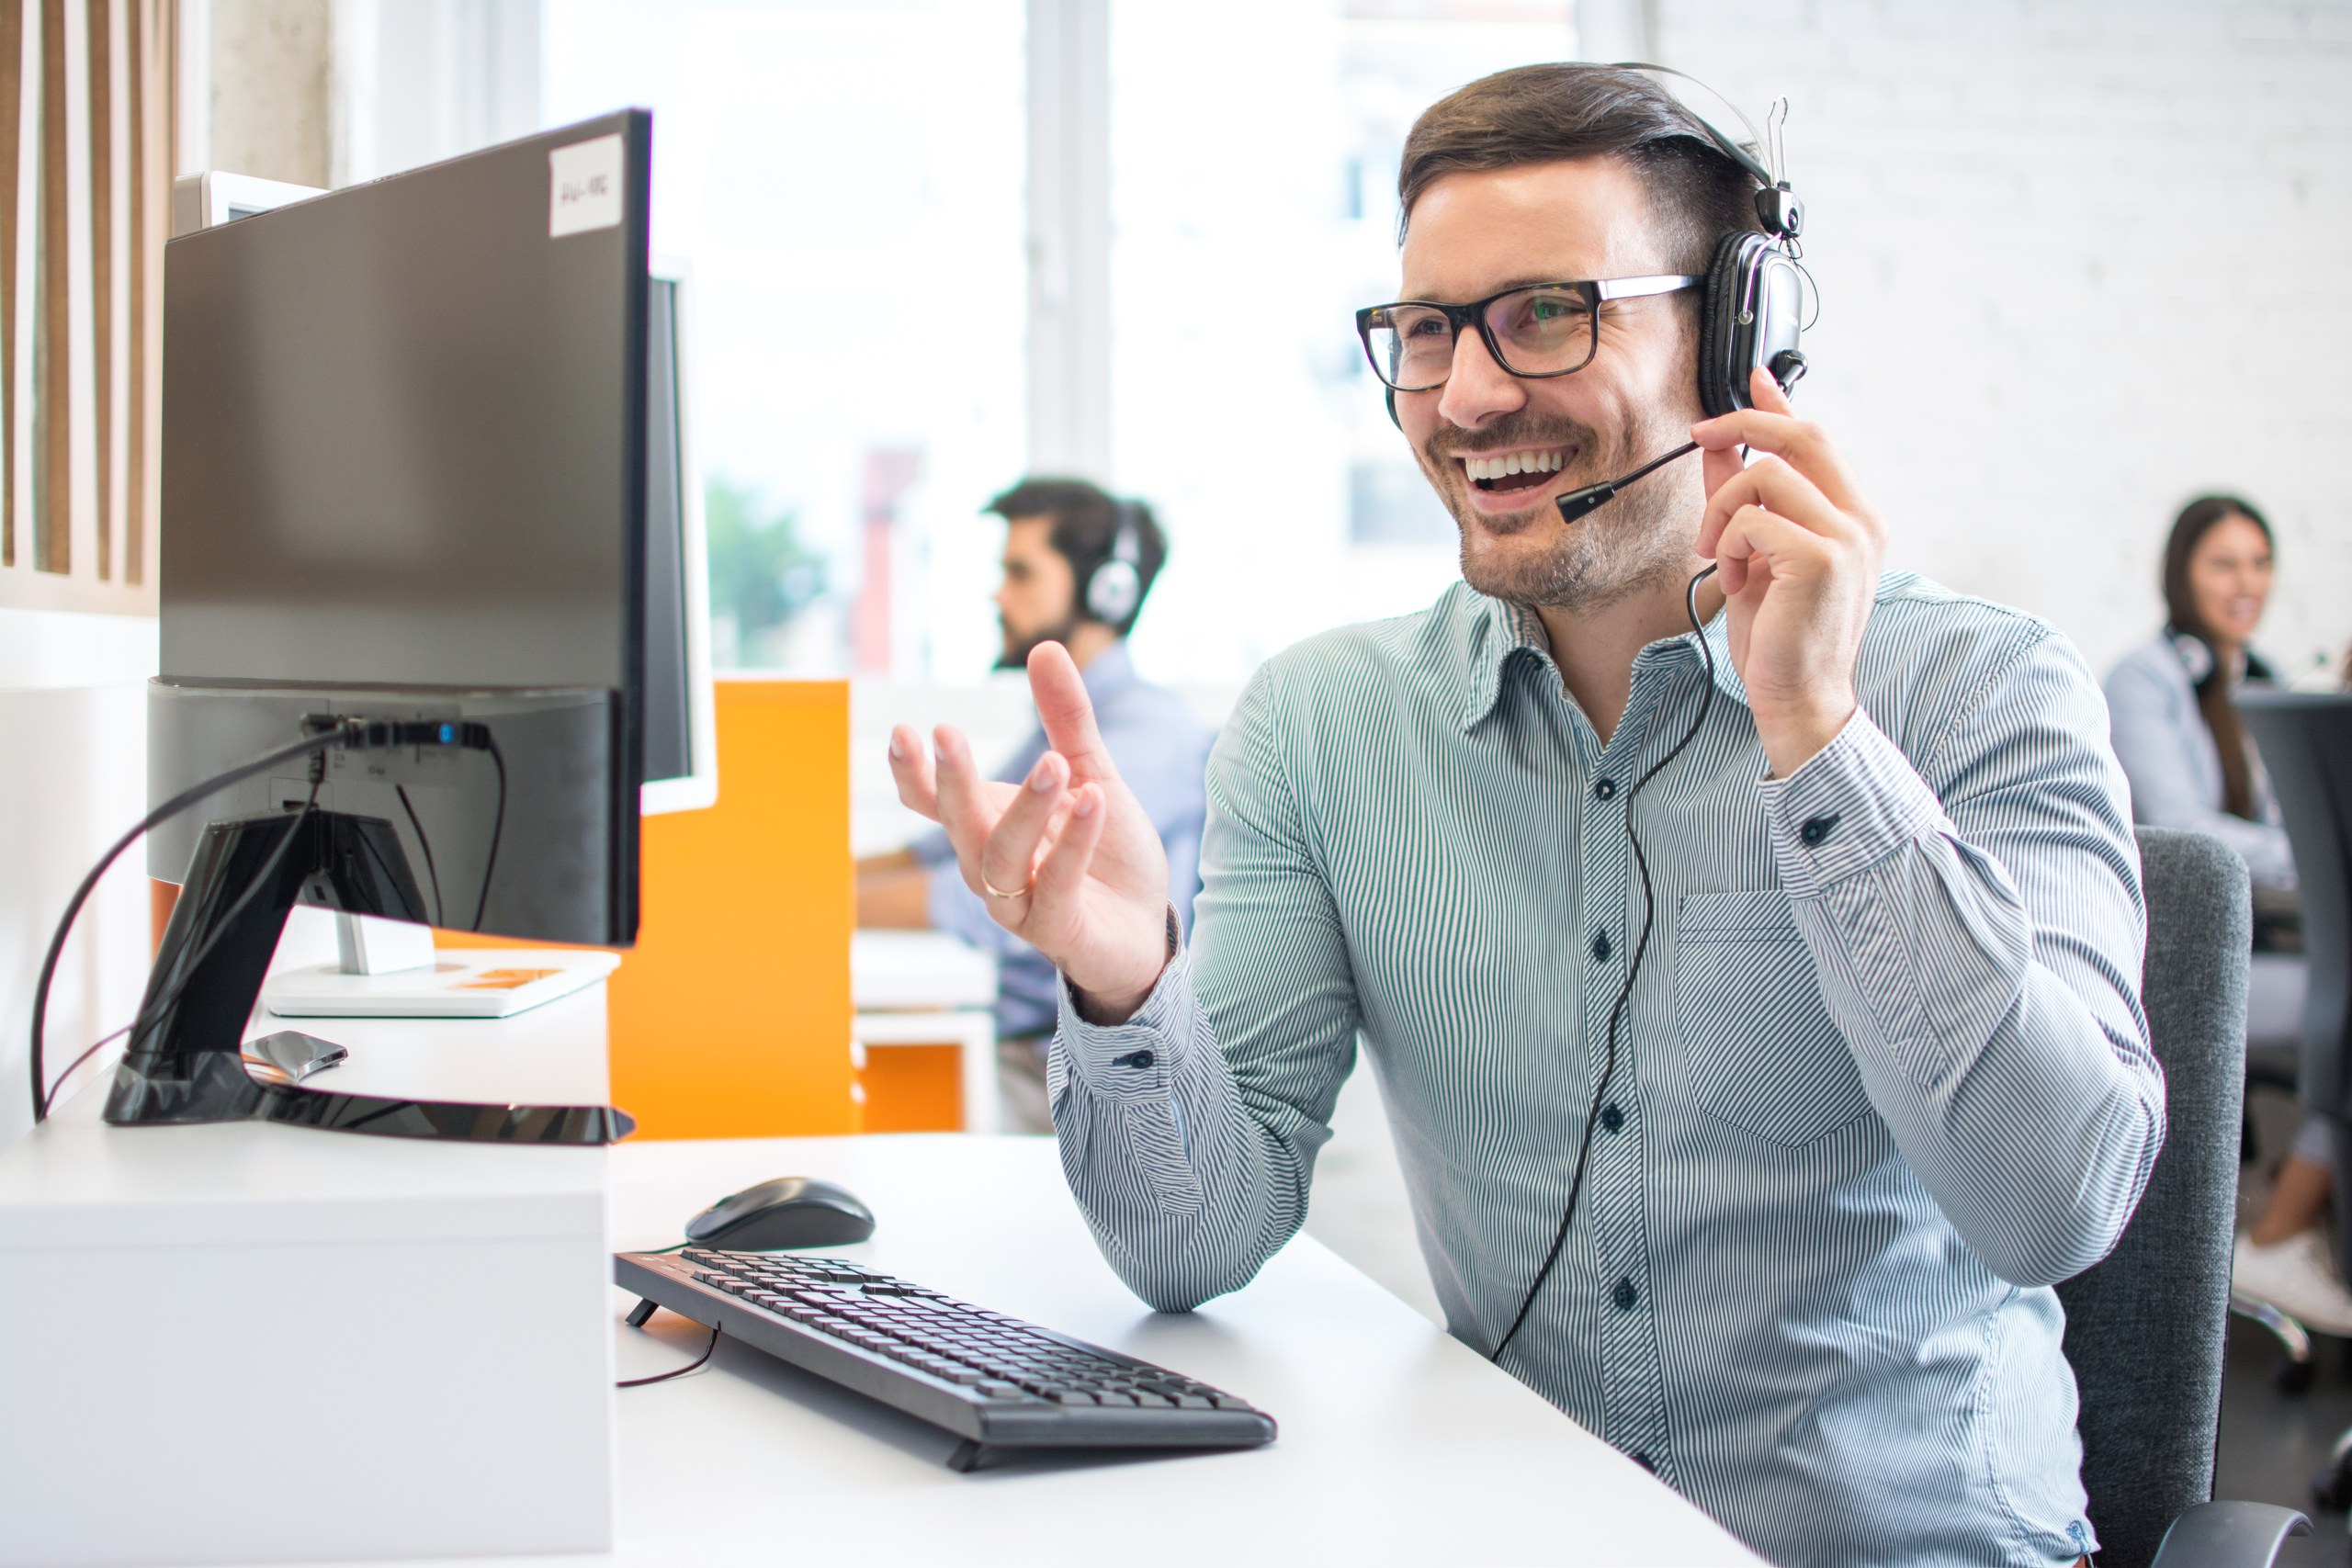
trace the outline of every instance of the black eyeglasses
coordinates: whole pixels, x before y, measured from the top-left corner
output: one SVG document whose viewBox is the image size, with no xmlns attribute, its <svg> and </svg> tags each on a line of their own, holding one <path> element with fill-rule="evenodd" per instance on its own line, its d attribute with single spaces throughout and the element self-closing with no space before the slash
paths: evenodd
<svg viewBox="0 0 2352 1568">
<path fill-rule="evenodd" d="M 1557 378 L 1585 367 L 1597 351 L 1597 322 L 1600 305 L 1607 300 L 1663 295 L 1702 287 L 1704 278 L 1687 275 L 1658 275 L 1626 278 L 1557 282 L 1516 288 L 1463 305 L 1411 300 L 1364 308 L 1355 314 L 1358 330 L 1374 369 L 1386 386 L 1397 391 L 1416 392 L 1436 389 L 1449 378 L 1458 333 L 1475 322 L 1490 355 L 1508 373 L 1523 378 Z"/>
</svg>

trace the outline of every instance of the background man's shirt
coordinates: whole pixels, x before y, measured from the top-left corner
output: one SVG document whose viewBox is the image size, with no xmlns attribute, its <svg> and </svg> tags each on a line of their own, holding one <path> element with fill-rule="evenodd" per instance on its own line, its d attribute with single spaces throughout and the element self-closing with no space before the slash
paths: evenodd
<svg viewBox="0 0 2352 1568">
<path fill-rule="evenodd" d="M 1714 702 L 1698 738 L 1639 795 L 1637 816 L 1656 899 L 1646 913 L 1626 833 L 1625 792 L 1693 722 L 1704 683 L 1694 636 L 1654 643 L 1634 662 L 1630 705 L 1606 748 L 1565 691 L 1537 619 L 1457 586 L 1427 613 L 1328 634 L 1272 660 L 1245 693 L 1213 756 L 1197 932 L 1131 1023 L 1095 1029 L 1065 1007 L 1048 1079 L 1066 1169 L 1111 1263 L 1153 1305 L 1179 1310 L 1239 1286 L 1297 1229 L 1337 1091 L 1362 1039 L 1387 1103 L 1424 1252 L 1454 1335 L 1491 1354 L 1542 1267 L 1607 1054 L 1608 1019 L 1648 919 L 1650 947 L 1626 1009 L 1572 1232 L 1502 1364 L 1781 1563 L 2067 1563 L 2091 1547 L 2056 1282 L 2106 1254 L 2136 1204 L 2163 1137 L 2163 1089 L 2138 998 L 2144 919 L 2126 795 L 2097 685 L 2065 640 L 2035 619 L 1894 574 L 1883 582 L 1855 673 L 1861 711 L 1832 744 L 1785 780 L 1771 780 L 1716 619 Z"/>
<path fill-rule="evenodd" d="M 1195 891 L 1204 810 L 1204 772 L 1214 734 L 1178 695 L 1137 678 L 1123 640 L 1098 653 L 1082 673 L 1102 739 L 1121 776 L 1149 815 L 1169 857 L 1172 898 L 1188 930 Z M 1007 1039 L 1048 1034 L 1056 1022 L 1057 984 L 1052 965 L 1026 942 L 995 924 L 982 897 L 965 886 L 944 831 L 933 831 L 910 847 L 930 872 L 925 893 L 931 925 L 994 953 L 999 966 L 998 1033 Z M 996 776 L 1004 783 L 1021 782 L 1047 748 L 1042 728 L 1018 748 Z"/>
</svg>

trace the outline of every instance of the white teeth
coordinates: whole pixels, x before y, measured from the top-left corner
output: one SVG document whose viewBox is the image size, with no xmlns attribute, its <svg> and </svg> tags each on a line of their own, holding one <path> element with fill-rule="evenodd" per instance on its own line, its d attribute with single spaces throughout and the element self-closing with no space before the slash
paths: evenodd
<svg viewBox="0 0 2352 1568">
<path fill-rule="evenodd" d="M 1493 457 L 1468 457 L 1464 459 L 1466 476 L 1473 480 L 1493 480 L 1521 473 L 1557 471 L 1565 466 L 1566 449 L 1551 449 L 1543 451 L 1521 451 Z"/>
</svg>

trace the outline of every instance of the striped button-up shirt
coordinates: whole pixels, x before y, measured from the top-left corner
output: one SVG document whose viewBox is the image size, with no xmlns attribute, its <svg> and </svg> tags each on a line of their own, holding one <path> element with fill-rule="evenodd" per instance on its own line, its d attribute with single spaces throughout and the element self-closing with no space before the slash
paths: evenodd
<svg viewBox="0 0 2352 1568">
<path fill-rule="evenodd" d="M 1771 779 L 1718 618 L 1709 631 L 1718 690 L 1696 739 L 1639 794 L 1635 816 L 1655 893 L 1646 911 L 1627 835 L 1623 793 L 1692 723 L 1705 681 L 1694 635 L 1653 643 L 1634 661 L 1629 706 L 1606 745 L 1566 691 L 1537 619 L 1456 585 L 1430 612 L 1322 635 L 1268 663 L 1250 685 L 1213 754 L 1196 931 L 1133 1021 L 1089 1026 L 1064 1002 L 1049 1080 L 1065 1168 L 1110 1262 L 1148 1303 L 1175 1311 L 1238 1288 L 1297 1230 L 1336 1094 L 1362 1043 L 1385 1097 L 1424 1253 L 1453 1335 L 1491 1354 L 1537 1280 L 1602 1073 L 1609 1015 L 1647 922 L 1655 922 L 1623 1022 L 1571 1232 L 1500 1363 L 1781 1563 L 2055 1564 L 2090 1550 L 2061 1307 L 2050 1287 L 2106 1254 L 2136 1205 L 2163 1137 L 2163 1088 L 2137 996 L 2144 920 L 2126 793 L 2096 683 L 2066 640 L 2034 618 L 1894 574 L 1882 582 L 1855 673 L 1860 710 L 1832 744 L 1785 779 Z"/>
</svg>

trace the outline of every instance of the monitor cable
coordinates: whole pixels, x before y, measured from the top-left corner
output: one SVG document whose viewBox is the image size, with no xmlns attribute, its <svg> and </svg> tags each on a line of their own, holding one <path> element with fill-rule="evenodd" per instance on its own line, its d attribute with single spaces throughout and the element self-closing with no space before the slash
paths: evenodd
<svg viewBox="0 0 2352 1568">
<path fill-rule="evenodd" d="M 485 727 L 472 726 L 467 728 L 481 729 L 481 749 L 487 750 L 496 771 L 497 793 L 492 830 L 485 861 L 472 930 L 479 931 L 481 927 L 501 840 L 508 790 L 507 770 L 498 745 Z"/>
<path fill-rule="evenodd" d="M 1653 935 L 1655 894 L 1634 819 L 1634 802 L 1641 790 L 1692 742 L 1709 716 L 1716 682 L 1716 663 L 1696 605 L 1699 587 L 1717 570 L 1712 564 L 1691 578 L 1686 591 L 1686 610 L 1704 667 L 1701 704 L 1688 728 L 1664 756 L 1641 774 L 1626 792 L 1624 807 L 1625 828 L 1643 896 L 1643 919 L 1640 935 L 1609 1017 L 1603 1066 L 1586 1117 L 1561 1219 L 1545 1257 L 1510 1325 L 1488 1358 L 1498 1363 L 1528 1316 L 1558 1258 L 1568 1235 L 1592 1144 L 1594 1130 L 1617 1065 L 1619 1028 Z"/>
<path fill-rule="evenodd" d="M 63 949 L 74 921 L 107 870 L 132 845 L 150 831 L 218 793 L 288 762 L 339 750 L 369 750 L 409 745 L 451 745 L 490 751 L 498 768 L 500 788 L 497 821 L 503 827 L 506 773 L 487 727 L 478 723 L 416 723 L 335 719 L 323 721 L 314 732 L 195 784 L 147 813 L 106 851 L 77 887 L 57 923 L 37 978 L 30 1029 L 29 1071 L 33 1121 L 45 1121 L 53 1093 L 46 1075 L 44 1042 L 48 998 Z M 140 1019 L 85 1051 L 74 1062 L 76 1068 L 107 1041 L 136 1029 L 179 995 L 176 986 L 166 1002 L 142 1010 Z M 239 899 L 239 911 L 276 868 L 277 857 L 300 832 L 288 833 L 265 872 Z M 323 767 L 313 767 L 312 793 L 302 815 L 313 810 Z M 499 829 L 494 827 L 491 854 L 495 855 Z M 183 971 L 194 972 L 193 961 Z"/>
</svg>

